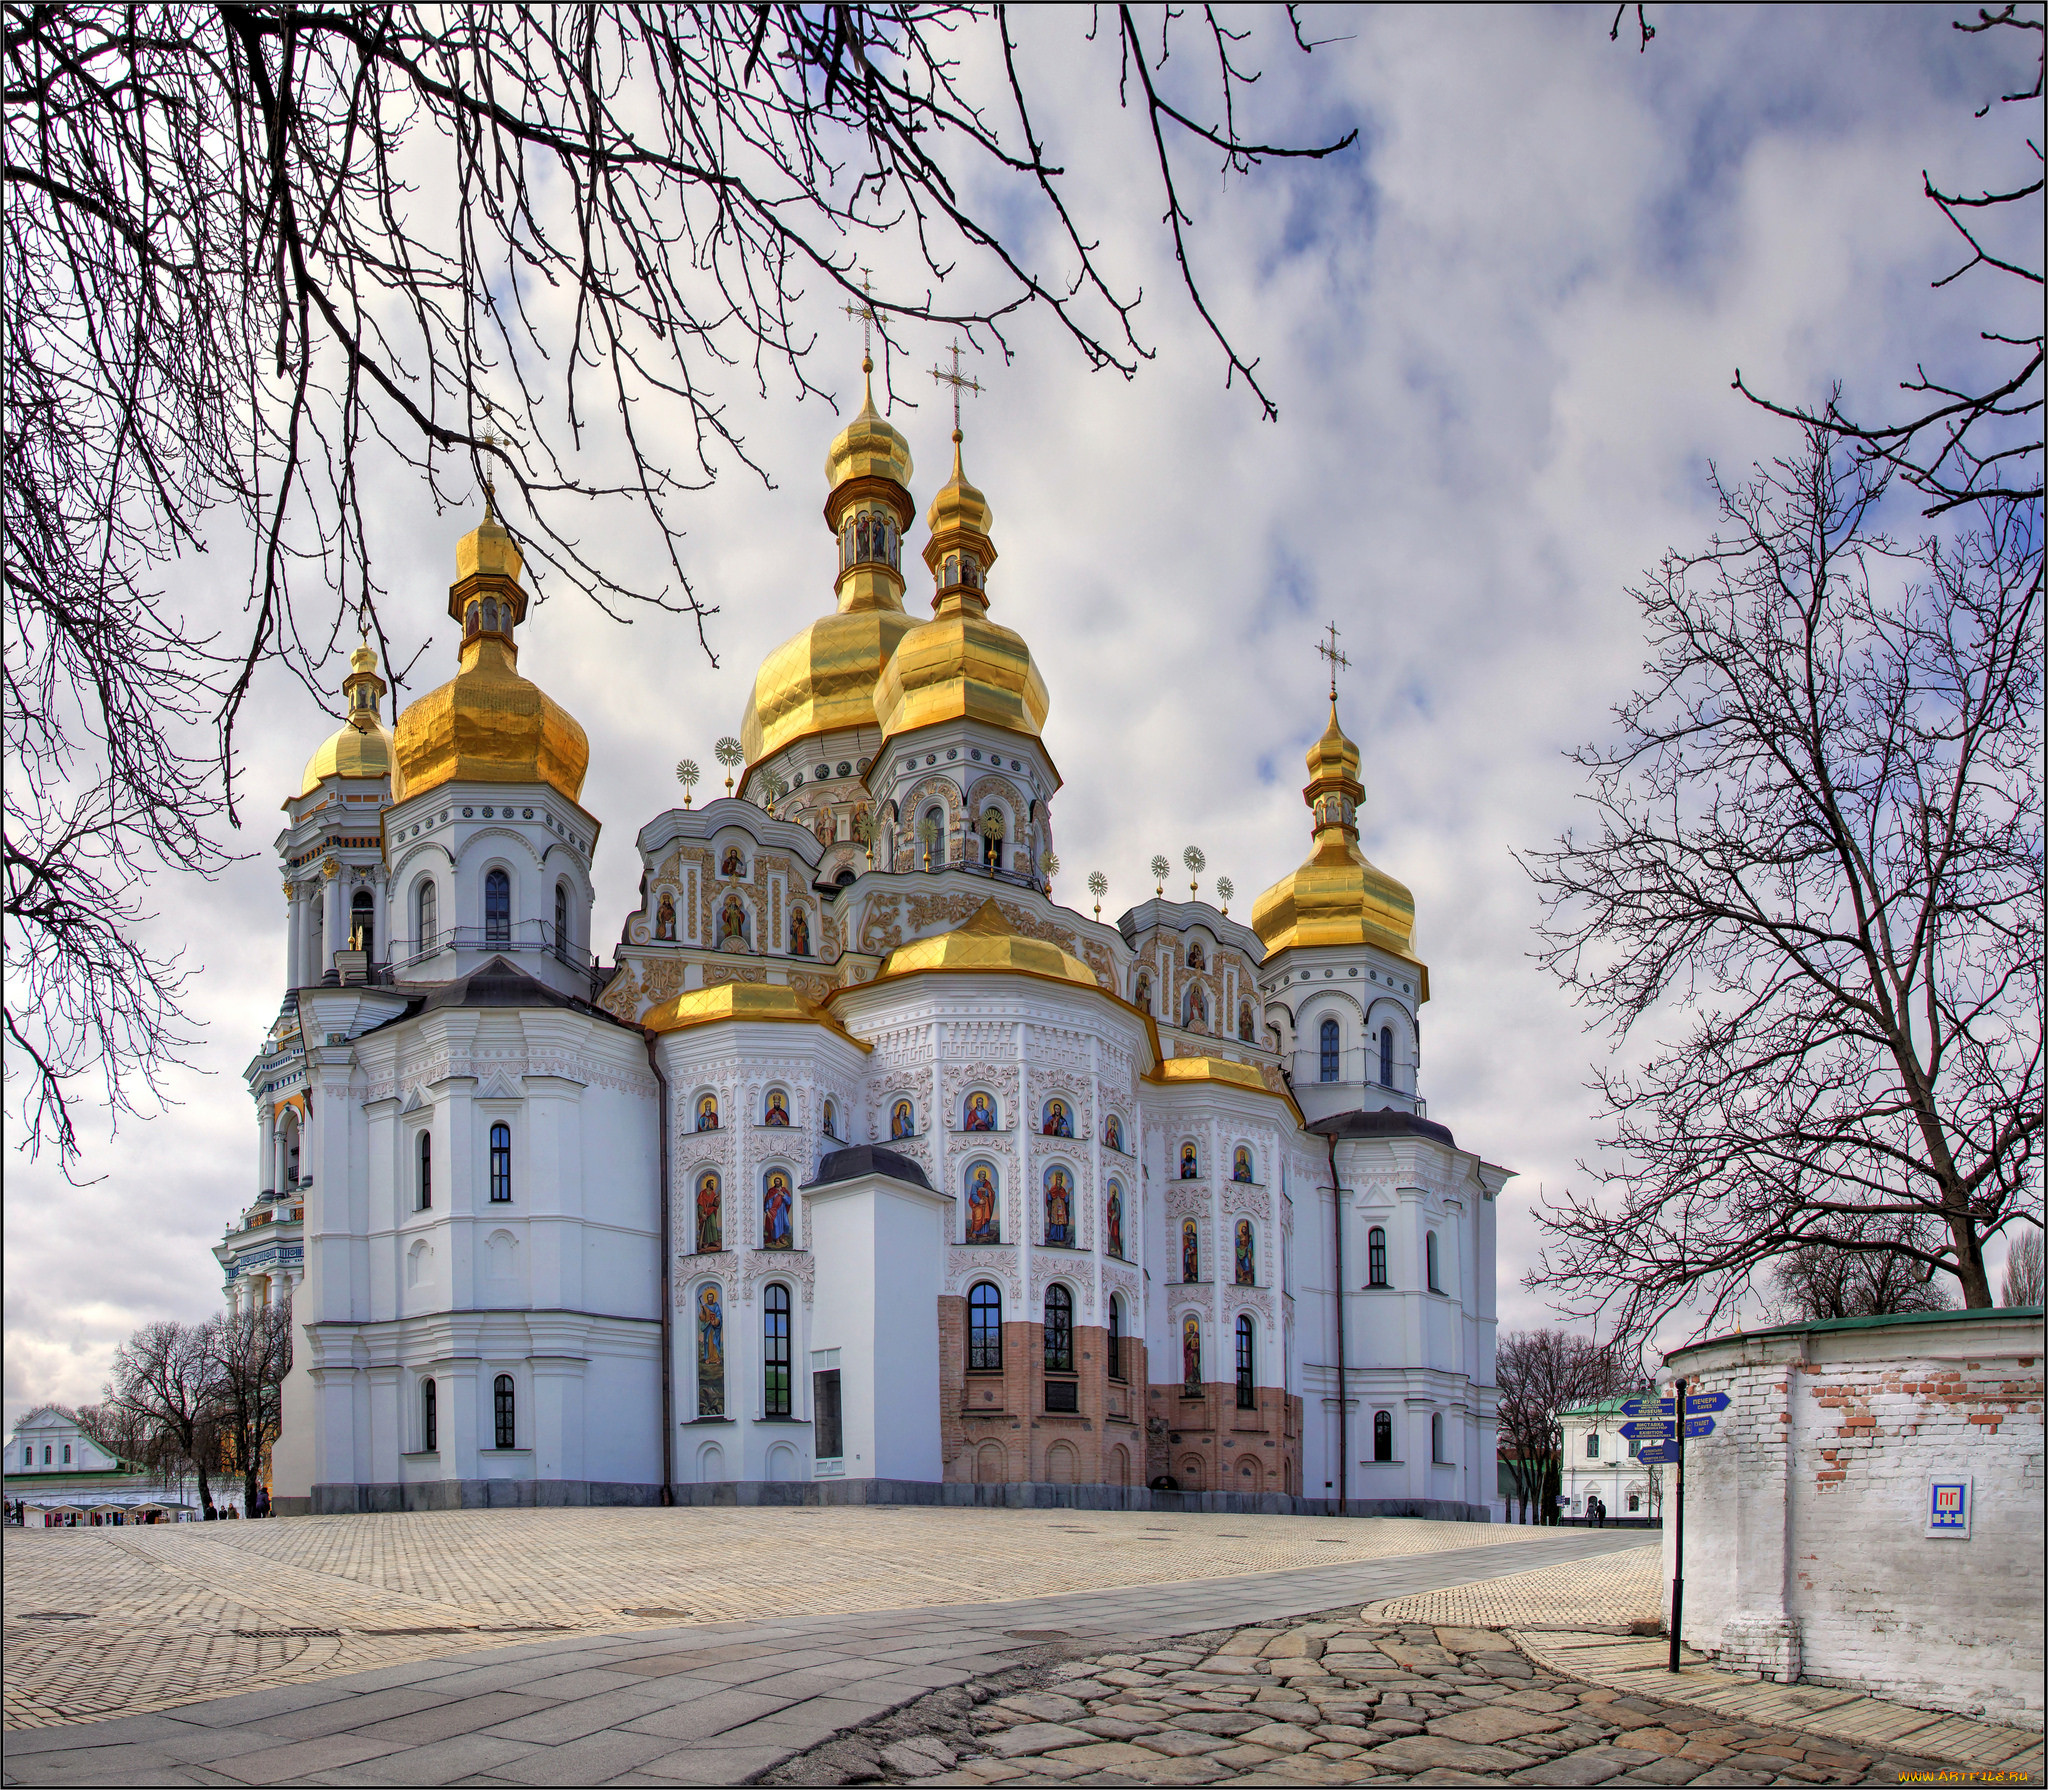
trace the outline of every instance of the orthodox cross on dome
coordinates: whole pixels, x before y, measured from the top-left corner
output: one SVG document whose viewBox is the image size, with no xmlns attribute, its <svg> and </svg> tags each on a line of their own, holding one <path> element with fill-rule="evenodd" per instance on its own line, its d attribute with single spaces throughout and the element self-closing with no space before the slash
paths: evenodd
<svg viewBox="0 0 2048 1790">
<path fill-rule="evenodd" d="M 1334 704 L 1337 696 L 1336 675 L 1339 668 L 1349 668 L 1348 657 L 1337 650 L 1336 642 L 1340 634 L 1333 620 L 1327 627 L 1328 642 L 1318 641 L 1316 652 L 1328 662 L 1330 669 L 1330 698 Z"/>
<path fill-rule="evenodd" d="M 961 346 L 957 338 L 951 346 L 952 367 L 950 371 L 937 367 L 930 370 L 935 381 L 953 387 L 952 396 L 954 428 L 954 438 L 957 442 L 961 437 L 961 393 L 964 388 L 978 394 L 985 388 L 978 381 L 962 374 L 960 370 Z"/>
<path fill-rule="evenodd" d="M 864 371 L 872 371 L 871 346 L 871 332 L 880 319 L 872 304 L 870 270 L 864 266 L 861 270 L 863 298 L 860 304 L 849 303 L 842 308 L 849 317 L 859 317 L 863 326 L 863 343 Z"/>
</svg>

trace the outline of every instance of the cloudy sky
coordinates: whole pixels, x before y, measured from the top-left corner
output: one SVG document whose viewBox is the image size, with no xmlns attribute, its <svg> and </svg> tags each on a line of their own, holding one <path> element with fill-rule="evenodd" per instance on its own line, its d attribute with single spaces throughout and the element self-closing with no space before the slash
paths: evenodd
<svg viewBox="0 0 2048 1790">
<path fill-rule="evenodd" d="M 1713 525 L 1704 476 L 1783 450 L 1785 433 L 1728 389 L 1737 365 L 1763 389 L 1807 399 L 1835 380 L 1878 400 L 1916 356 L 1972 324 L 1957 299 L 1928 293 L 1953 254 L 1919 171 L 1967 186 L 2011 173 L 2012 123 L 1970 118 L 2010 72 L 1938 8 L 1651 9 L 1659 33 L 1647 55 L 1607 41 L 1608 7 L 1313 9 L 1313 58 L 1268 43 L 1253 129 L 1303 136 L 1356 124 L 1360 143 L 1337 160 L 1222 183 L 1187 172 L 1204 286 L 1280 406 L 1263 424 L 1178 295 L 1133 120 L 1114 111 L 1114 61 L 1082 44 L 1083 9 L 1034 9 L 1022 19 L 1030 65 L 1053 76 L 1044 128 L 1120 273 L 1146 291 L 1139 329 L 1158 354 L 1133 381 L 1089 371 L 1055 330 L 1027 317 L 969 405 L 968 468 L 995 508 L 994 614 L 1028 638 L 1053 694 L 1046 740 L 1067 781 L 1054 809 L 1063 898 L 1079 908 L 1090 869 L 1110 878 L 1109 913 L 1150 894 L 1147 859 L 1195 843 L 1238 888 L 1237 913 L 1306 851 L 1301 755 L 1323 723 L 1317 633 L 1334 618 L 1349 656 L 1342 715 L 1364 750 L 1366 851 L 1413 888 L 1434 998 L 1424 1016 L 1423 1092 L 1462 1144 L 1519 1171 L 1502 1203 L 1499 1311 L 1509 1326 L 1545 1321 L 1543 1297 L 1524 1289 L 1539 1191 L 1575 1181 L 1596 1134 L 1583 1078 L 1600 1044 L 1528 959 L 1535 900 L 1512 855 L 1569 825 L 1578 786 L 1561 749 L 1600 734 L 1642 657 L 1629 583 L 1669 545 L 1699 543 Z M 279 677 L 244 724 L 247 859 L 213 887 L 160 886 L 158 931 L 187 945 L 206 1036 L 167 1113 L 94 1140 L 79 1189 L 43 1163 L 10 1162 L 6 1208 L 6 1409 L 95 1396 L 116 1342 L 146 1317 L 208 1315 L 222 1296 L 210 1245 L 252 1188 L 254 1120 L 238 1075 L 283 995 L 283 929 L 269 818 L 333 722 Z M 832 545 L 820 518 L 822 450 L 858 396 L 858 334 L 820 297 L 818 379 L 841 406 L 731 389 L 732 415 L 775 488 L 733 468 L 685 513 L 687 566 L 714 617 L 715 670 L 685 621 L 646 616 L 626 630 L 571 595 L 538 605 L 523 634 L 522 668 L 581 718 L 593 746 L 584 804 L 600 818 L 598 937 L 614 937 L 638 881 L 634 831 L 677 797 L 671 767 L 735 726 L 761 655 L 831 605 Z M 419 688 L 453 673 L 455 638 L 444 608 L 454 543 L 476 512 L 437 516 L 417 489 L 386 482 L 388 611 L 432 643 Z M 945 475 L 948 417 L 924 374 L 949 338 L 910 330 L 895 369 L 922 503 Z M 244 574 L 228 552 L 176 572 L 195 609 L 233 616 Z"/>
</svg>

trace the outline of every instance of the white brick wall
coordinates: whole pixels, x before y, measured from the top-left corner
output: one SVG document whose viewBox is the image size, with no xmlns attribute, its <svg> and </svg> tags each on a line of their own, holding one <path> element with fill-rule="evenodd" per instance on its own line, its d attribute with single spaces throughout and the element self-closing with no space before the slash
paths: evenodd
<svg viewBox="0 0 2048 1790">
<path fill-rule="evenodd" d="M 1815 1326 L 1720 1339 L 1667 1356 L 1666 1381 L 1684 1374 L 1690 1392 L 1725 1391 L 1731 1399 L 1714 1436 L 1686 1446 L 1685 1641 L 1764 1675 L 1881 1692 L 1920 1705 L 2041 1727 L 2043 1708 L 2043 1329 L 2041 1317 L 1980 1313 L 1873 1325 Z M 1975 1510 L 1969 1539 L 1926 1536 L 1927 1480 L 1945 1472 L 1972 1476 Z M 1667 1501 L 1666 1578 L 1677 1537 Z"/>
</svg>

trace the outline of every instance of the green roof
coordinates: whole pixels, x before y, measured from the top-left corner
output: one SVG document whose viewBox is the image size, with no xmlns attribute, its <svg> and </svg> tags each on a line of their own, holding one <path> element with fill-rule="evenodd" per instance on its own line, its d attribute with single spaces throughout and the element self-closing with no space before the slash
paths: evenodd
<svg viewBox="0 0 2048 1790">
<path fill-rule="evenodd" d="M 1792 1323 L 1750 1331 L 1738 1331 L 1696 1341 L 1666 1353 L 1664 1359 L 1667 1364 L 1694 1350 L 1738 1340 L 1921 1325 L 1933 1325 L 2006 1320 L 2041 1322 L 2044 1314 L 2042 1306 L 1975 1308 Z"/>
<path fill-rule="evenodd" d="M 1559 1412 L 1558 1417 L 1592 1415 L 1601 1416 L 1622 1414 L 1622 1405 L 1630 1399 L 1655 1397 L 1655 1392 L 1646 1390 L 1640 1393 L 1633 1393 L 1581 1406 L 1575 1406 Z"/>
</svg>

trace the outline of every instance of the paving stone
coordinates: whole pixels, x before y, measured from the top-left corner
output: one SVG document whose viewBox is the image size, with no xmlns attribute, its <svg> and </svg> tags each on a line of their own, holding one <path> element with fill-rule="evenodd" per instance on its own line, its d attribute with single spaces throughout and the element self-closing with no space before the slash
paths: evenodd
<svg viewBox="0 0 2048 1790">
<path fill-rule="evenodd" d="M 1155 1762 L 1158 1756 L 1137 1745 L 1125 1742 L 1097 1741 L 1084 1745 L 1061 1749 L 1046 1756 L 1056 1763 L 1078 1767 L 1087 1772 L 1118 1771 L 1133 1767 L 1144 1768 Z"/>
<path fill-rule="evenodd" d="M 1176 1717 L 1173 1724 L 1175 1728 L 1213 1736 L 1230 1737 L 1241 1736 L 1264 1724 L 1259 1717 L 1232 1711 L 1194 1712 Z"/>
<path fill-rule="evenodd" d="M 1194 1733 L 1171 1729 L 1146 1735 L 1136 1743 L 1149 1750 L 1168 1757 L 1197 1757 L 1225 1750 L 1232 1744 L 1231 1740 L 1204 1733 Z"/>
<path fill-rule="evenodd" d="M 1076 1718 L 1069 1724 L 1103 1739 L 1125 1740 L 1158 1732 L 1158 1722 L 1129 1719 L 1103 1714 Z"/>
<path fill-rule="evenodd" d="M 1488 1744 L 1556 1730 L 1564 1725 L 1554 1717 L 1514 1708 L 1502 1708 L 1497 1705 L 1463 1710 L 1432 1719 L 1427 1725 L 1429 1733 L 1480 1744 Z"/>
<path fill-rule="evenodd" d="M 1282 1756 L 1267 1748 L 1240 1742 L 1224 1750 L 1207 1756 L 1217 1764 L 1241 1770 L 1266 1764 Z"/>
<path fill-rule="evenodd" d="M 1307 1730 L 1289 1723 L 1268 1723 L 1245 1733 L 1242 1737 L 1243 1743 L 1267 1748 L 1276 1753 L 1292 1753 L 1304 1751 L 1318 1738 Z"/>
<path fill-rule="evenodd" d="M 1511 1782 L 1564 1787 L 1602 1784 L 1618 1776 L 1626 1767 L 1609 1750 L 1596 1748 L 1578 1752 L 1518 1770 L 1512 1774 Z"/>
<path fill-rule="evenodd" d="M 1456 1769 L 1481 1772 L 1506 1772 L 1525 1766 L 1525 1757 L 1499 1747 L 1477 1745 L 1433 1735 L 1417 1735 L 1373 1747 L 1363 1757 L 1377 1769 L 1409 1771 Z"/>
<path fill-rule="evenodd" d="M 1030 1718 L 1048 1721 L 1065 1721 L 1084 1714 L 1085 1702 L 1071 1695 L 1042 1690 L 1016 1692 L 998 1700 L 994 1707 L 1012 1711 Z"/>
<path fill-rule="evenodd" d="M 999 1757 L 1008 1758 L 1044 1753 L 1056 1748 L 1088 1744 L 1096 1738 L 1079 1729 L 1068 1725 L 1044 1722 L 1027 1722 L 988 1737 L 988 1750 Z"/>
</svg>

